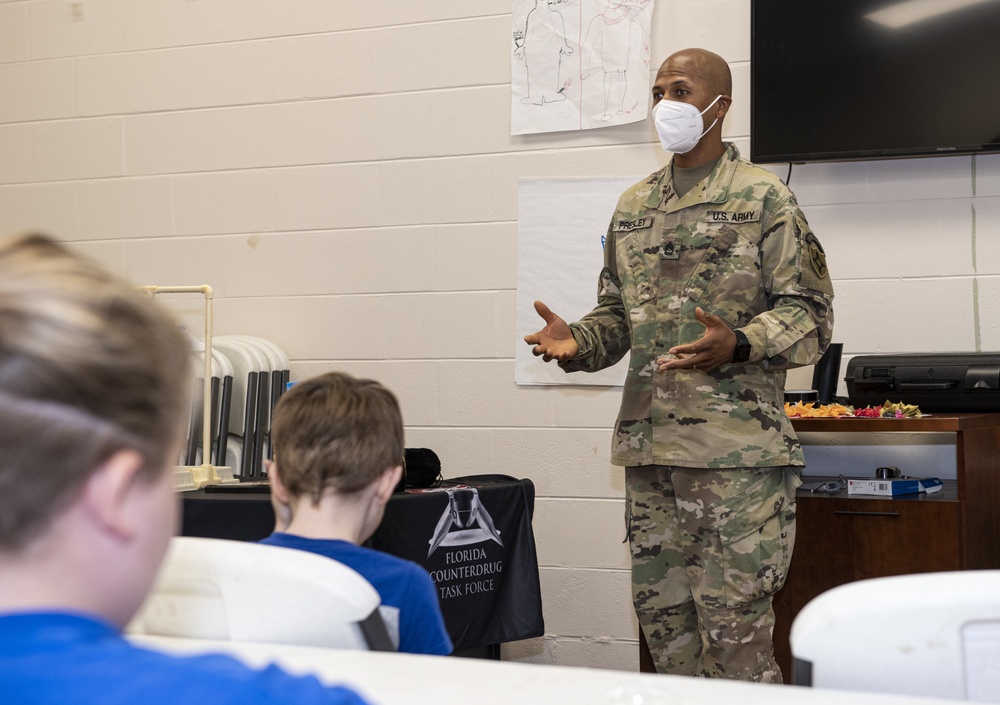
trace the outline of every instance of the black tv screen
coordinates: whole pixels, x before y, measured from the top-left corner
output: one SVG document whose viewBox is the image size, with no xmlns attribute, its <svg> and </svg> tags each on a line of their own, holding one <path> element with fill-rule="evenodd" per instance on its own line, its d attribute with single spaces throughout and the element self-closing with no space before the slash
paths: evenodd
<svg viewBox="0 0 1000 705">
<path fill-rule="evenodd" d="M 751 159 L 761 163 L 852 160 L 1000 151 L 1000 0 L 840 0 L 816 3 L 806 0 L 752 0 L 751 85 Z"/>
</svg>

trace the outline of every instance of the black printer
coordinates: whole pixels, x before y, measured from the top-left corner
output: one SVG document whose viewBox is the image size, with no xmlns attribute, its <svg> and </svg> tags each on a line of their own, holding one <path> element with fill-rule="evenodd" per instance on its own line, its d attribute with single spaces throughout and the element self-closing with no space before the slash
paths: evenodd
<svg viewBox="0 0 1000 705">
<path fill-rule="evenodd" d="M 877 406 L 886 401 L 918 405 L 923 412 L 973 412 L 1000 411 L 1000 353 L 923 353 L 884 355 L 862 355 L 853 357 L 848 364 L 845 380 L 851 405 L 856 407 Z"/>
</svg>

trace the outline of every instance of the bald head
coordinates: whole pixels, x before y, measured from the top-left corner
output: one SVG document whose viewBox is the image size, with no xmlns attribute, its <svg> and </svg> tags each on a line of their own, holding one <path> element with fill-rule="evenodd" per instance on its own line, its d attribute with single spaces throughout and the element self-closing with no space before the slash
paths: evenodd
<svg viewBox="0 0 1000 705">
<path fill-rule="evenodd" d="M 729 66 L 723 58 L 712 52 L 698 48 L 688 48 L 674 53 L 665 60 L 658 71 L 657 79 L 662 75 L 680 77 L 695 80 L 702 84 L 707 91 L 715 95 L 731 95 L 732 89 L 732 78 Z"/>
</svg>

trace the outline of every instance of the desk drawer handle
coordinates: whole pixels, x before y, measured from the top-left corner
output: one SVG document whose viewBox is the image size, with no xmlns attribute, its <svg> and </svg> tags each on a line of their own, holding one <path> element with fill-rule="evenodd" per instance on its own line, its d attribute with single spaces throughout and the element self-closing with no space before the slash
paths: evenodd
<svg viewBox="0 0 1000 705">
<path fill-rule="evenodd" d="M 901 515 L 896 511 L 883 512 L 869 511 L 835 510 L 834 514 L 845 516 L 858 516 L 881 517 L 898 517 Z"/>
</svg>

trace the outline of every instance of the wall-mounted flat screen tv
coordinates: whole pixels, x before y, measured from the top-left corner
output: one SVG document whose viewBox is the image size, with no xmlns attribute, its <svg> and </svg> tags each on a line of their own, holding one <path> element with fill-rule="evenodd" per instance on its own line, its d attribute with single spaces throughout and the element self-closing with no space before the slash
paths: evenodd
<svg viewBox="0 0 1000 705">
<path fill-rule="evenodd" d="M 751 55 L 751 159 L 761 163 L 828 161 L 1000 152 L 1000 0 L 837 0 L 829 3 L 804 0 L 753 0 Z"/>
</svg>

